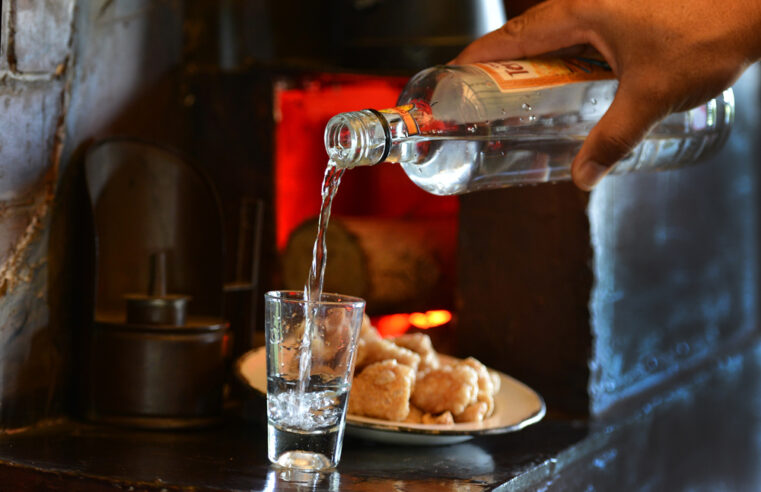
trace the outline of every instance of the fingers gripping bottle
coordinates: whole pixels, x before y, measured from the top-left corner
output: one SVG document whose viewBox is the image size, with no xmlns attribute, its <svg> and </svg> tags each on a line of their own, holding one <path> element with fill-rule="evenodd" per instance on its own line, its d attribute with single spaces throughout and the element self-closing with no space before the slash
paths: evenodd
<svg viewBox="0 0 761 492">
<path fill-rule="evenodd" d="M 412 182 L 435 195 L 450 195 L 523 184 L 570 179 L 570 165 L 588 133 L 604 114 L 614 98 L 618 83 L 606 63 L 596 59 L 576 57 L 563 59 L 540 59 L 429 68 L 415 75 L 403 90 L 396 107 L 379 111 L 372 109 L 337 114 L 328 122 L 325 132 L 325 145 L 330 159 L 339 167 L 345 168 L 389 162 L 400 163 Z M 630 154 L 614 165 L 611 174 L 623 174 L 640 170 L 658 170 L 680 167 L 694 162 L 720 148 L 726 140 L 733 124 L 734 98 L 730 88 L 716 98 L 689 111 L 673 114 L 662 120 Z"/>
</svg>

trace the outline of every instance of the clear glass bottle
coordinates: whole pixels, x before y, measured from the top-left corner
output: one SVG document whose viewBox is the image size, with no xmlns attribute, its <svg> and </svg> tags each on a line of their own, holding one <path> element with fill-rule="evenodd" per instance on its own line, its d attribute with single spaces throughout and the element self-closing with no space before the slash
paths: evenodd
<svg viewBox="0 0 761 492">
<path fill-rule="evenodd" d="M 348 168 L 363 165 L 374 165 L 384 161 L 400 163 L 413 183 L 434 194 L 449 195 L 521 184 L 570 179 L 570 164 L 591 129 L 610 106 L 618 84 L 608 66 L 600 60 L 585 58 L 568 58 L 553 60 L 540 59 L 429 68 L 413 76 L 399 97 L 398 107 L 379 111 L 371 109 L 338 114 L 329 121 L 325 131 L 325 145 L 330 159 L 339 167 Z M 720 148 L 730 132 L 734 115 L 734 98 L 730 88 L 716 98 L 690 111 L 672 114 L 655 126 L 644 141 L 613 167 L 612 174 L 623 174 L 639 170 L 655 170 L 675 168 L 694 162 Z"/>
</svg>

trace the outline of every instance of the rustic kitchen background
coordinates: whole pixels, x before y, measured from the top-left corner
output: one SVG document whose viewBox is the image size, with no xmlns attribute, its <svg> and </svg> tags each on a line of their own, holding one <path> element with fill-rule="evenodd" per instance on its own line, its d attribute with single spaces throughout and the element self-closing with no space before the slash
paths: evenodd
<svg viewBox="0 0 761 492">
<path fill-rule="evenodd" d="M 308 220 L 317 213 L 319 184 L 326 160 L 321 144 L 323 125 L 333 113 L 366 107 L 389 107 L 409 74 L 446 60 L 477 34 L 505 21 L 499 2 L 460 2 L 442 9 L 437 2 L 336 1 L 314 2 L 135 0 L 2 0 L 0 32 L 0 419 L 0 434 L 70 418 L 99 418 L 102 402 L 93 399 L 91 337 L 100 313 L 118 308 L 122 294 L 146 291 L 151 275 L 150 253 L 168 250 L 167 289 L 192 294 L 188 314 L 229 321 L 229 361 L 257 343 L 262 292 L 300 282 L 302 255 L 295 240 L 312 235 Z M 740 424 L 710 432 L 736 451 L 730 460 L 713 460 L 712 477 L 734 476 L 737 484 L 757 483 L 758 429 L 758 350 L 752 349 L 758 329 L 759 101 L 759 66 L 752 66 L 735 86 L 736 126 L 726 147 L 708 162 L 680 171 L 607 178 L 589 195 L 564 182 L 439 199 L 416 189 L 394 165 L 348 172 L 337 199 L 335 226 L 344 256 L 329 249 L 328 283 L 367 297 L 370 313 L 391 330 L 418 329 L 405 316 L 412 312 L 447 311 L 453 319 L 428 330 L 437 343 L 461 355 L 471 355 L 530 384 L 546 398 L 551 418 L 607 419 L 626 414 L 629 429 L 648 429 L 652 421 L 642 399 L 656 390 L 684 415 L 683 439 L 700 443 L 687 427 L 715 425 L 715 419 L 731 418 Z M 131 195 L 129 185 L 107 205 L 93 197 L 93 179 L 106 179 L 97 149 L 126 143 L 147 146 L 143 154 L 183 168 L 178 194 L 153 182 Z M 690 406 L 695 390 L 711 384 L 716 400 L 732 400 L 744 392 L 750 405 L 731 417 L 705 413 Z M 621 456 L 646 458 L 654 443 L 637 433 Z M 130 221 L 135 217 L 169 221 L 156 240 Z M 665 446 L 660 458 L 674 464 L 683 449 Z M 113 228 L 122 223 L 134 224 L 129 235 Z M 404 257 L 382 247 L 403 244 Z M 402 287 L 383 290 L 384 282 L 396 282 Z"/>
</svg>

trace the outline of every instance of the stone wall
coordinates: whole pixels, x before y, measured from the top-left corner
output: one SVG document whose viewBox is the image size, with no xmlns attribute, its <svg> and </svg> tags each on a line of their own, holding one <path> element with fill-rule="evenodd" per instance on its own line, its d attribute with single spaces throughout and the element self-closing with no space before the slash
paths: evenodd
<svg viewBox="0 0 761 492">
<path fill-rule="evenodd" d="M 154 121 L 143 134 L 159 126 L 155 118 L 124 118 L 124 113 L 134 107 L 134 101 L 160 82 L 181 59 L 181 2 L 140 0 L 6 0 L 2 2 L 0 74 L 0 272 L 0 431 L 19 427 L 62 415 L 68 402 L 71 370 L 71 328 L 55 321 L 50 305 L 65 309 L 63 292 L 82 290 L 75 276 L 61 278 L 59 267 L 50 267 L 48 251 L 51 246 L 51 226 L 58 185 L 72 154 L 87 140 L 128 130 L 139 135 L 145 121 Z M 55 238 L 59 242 L 77 239 L 63 235 Z M 52 293 L 49 286 L 56 285 L 60 290 Z"/>
</svg>

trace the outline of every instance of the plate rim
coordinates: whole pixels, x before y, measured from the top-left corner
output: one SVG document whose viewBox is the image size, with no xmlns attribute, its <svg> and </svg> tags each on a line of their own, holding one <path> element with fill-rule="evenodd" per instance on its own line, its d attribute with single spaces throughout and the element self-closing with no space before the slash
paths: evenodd
<svg viewBox="0 0 761 492">
<path fill-rule="evenodd" d="M 411 424 L 415 425 L 427 425 L 427 427 L 413 427 L 402 422 L 385 421 L 368 417 L 356 416 L 347 413 L 345 426 L 360 429 L 370 429 L 391 434 L 397 434 L 401 433 L 425 436 L 460 436 L 465 435 L 472 436 L 493 435 L 519 431 L 528 426 L 538 422 L 546 415 L 546 404 L 543 397 L 536 391 L 524 383 L 506 374 L 490 368 L 489 370 L 496 372 L 503 379 L 508 380 L 511 384 L 515 384 L 532 393 L 537 399 L 540 407 L 532 414 L 512 425 L 487 428 L 463 429 L 450 428 L 458 423 L 441 425 L 433 424 Z M 266 398 L 266 393 L 257 388 L 247 379 L 242 370 L 242 366 L 247 359 L 255 356 L 260 352 L 265 352 L 265 363 L 266 361 L 266 347 L 262 346 L 250 350 L 244 353 L 235 362 L 235 374 L 240 383 L 260 397 Z M 371 419 L 376 422 L 355 421 L 356 417 L 364 419 Z M 449 357 L 454 357 L 444 354 L 440 354 Z"/>
</svg>

